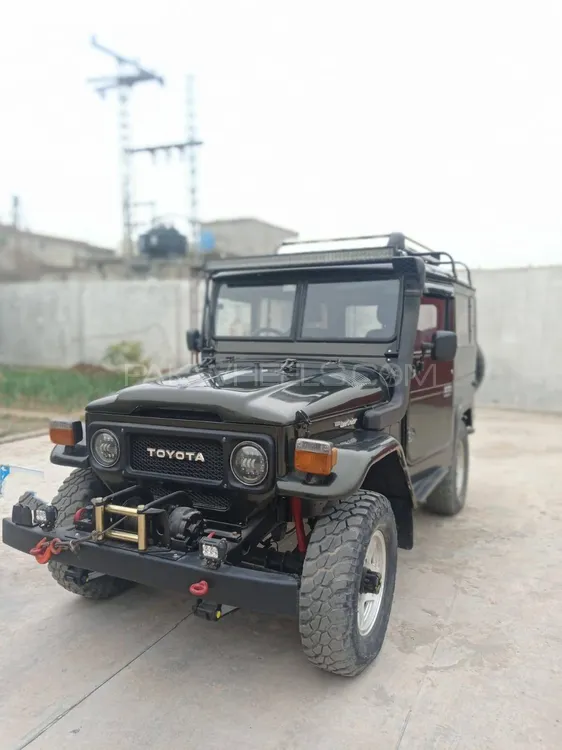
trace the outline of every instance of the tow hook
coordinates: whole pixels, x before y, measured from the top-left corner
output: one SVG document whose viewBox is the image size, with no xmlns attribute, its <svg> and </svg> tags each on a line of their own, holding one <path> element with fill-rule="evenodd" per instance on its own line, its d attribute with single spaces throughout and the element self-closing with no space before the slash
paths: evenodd
<svg viewBox="0 0 562 750">
<path fill-rule="evenodd" d="M 200 597 L 206 596 L 208 592 L 209 588 L 208 583 L 204 580 L 202 580 L 193 584 L 189 587 L 189 591 L 192 595 Z"/>
<path fill-rule="evenodd" d="M 360 589 L 360 594 L 379 594 L 382 582 L 382 578 L 380 574 L 376 572 L 367 570 L 363 574 Z"/>
</svg>

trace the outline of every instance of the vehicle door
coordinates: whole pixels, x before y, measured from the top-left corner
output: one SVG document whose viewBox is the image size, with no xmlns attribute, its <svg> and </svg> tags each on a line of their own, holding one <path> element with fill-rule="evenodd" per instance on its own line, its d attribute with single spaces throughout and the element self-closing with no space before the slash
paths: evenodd
<svg viewBox="0 0 562 750">
<path fill-rule="evenodd" d="M 428 295 L 422 298 L 421 303 L 414 352 L 414 366 L 411 374 L 410 391 L 410 402 L 406 422 L 406 452 L 409 463 L 413 464 L 428 460 L 427 465 L 419 468 L 429 468 L 433 463 L 438 464 L 440 454 L 447 450 L 452 440 L 453 422 L 453 375 L 454 361 L 446 362 L 436 362 L 431 357 L 430 347 L 433 335 L 437 330 L 448 330 L 450 326 L 449 322 L 452 311 L 452 300 L 445 297 Z"/>
</svg>

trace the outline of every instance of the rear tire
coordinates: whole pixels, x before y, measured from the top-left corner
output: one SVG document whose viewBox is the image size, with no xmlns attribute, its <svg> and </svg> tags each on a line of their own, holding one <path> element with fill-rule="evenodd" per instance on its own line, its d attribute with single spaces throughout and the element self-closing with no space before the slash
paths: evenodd
<svg viewBox="0 0 562 750">
<path fill-rule="evenodd" d="M 331 508 L 326 516 L 319 518 L 311 535 L 304 563 L 299 598 L 299 623 L 302 646 L 306 656 L 315 666 L 332 673 L 350 677 L 361 673 L 378 655 L 386 634 L 394 593 L 397 559 L 397 530 L 393 511 L 387 497 L 367 490 L 361 490 Z M 378 548 L 376 568 L 380 566 L 383 577 L 380 593 L 368 600 L 362 587 L 364 570 L 375 570 L 368 562 L 375 559 L 369 551 Z"/>
<path fill-rule="evenodd" d="M 467 427 L 464 422 L 460 421 L 458 428 L 452 465 L 450 467 L 447 475 L 429 497 L 426 502 L 426 508 L 431 512 L 445 516 L 452 516 L 458 514 L 465 506 L 468 482 L 469 464 L 469 451 Z"/>
<path fill-rule="evenodd" d="M 477 349 L 476 359 L 475 376 L 475 385 L 476 389 L 480 388 L 485 376 L 486 366 L 484 354 L 480 346 L 478 344 Z"/>
<path fill-rule="evenodd" d="M 66 527 L 73 526 L 75 512 L 85 506 L 95 497 L 103 496 L 107 493 L 107 489 L 90 469 L 76 469 L 64 481 L 52 502 L 53 506 L 57 508 L 57 526 Z M 98 600 L 111 598 L 123 592 L 134 584 L 125 580 L 105 575 L 88 580 L 84 584 L 66 578 L 70 566 L 51 560 L 48 564 L 49 570 L 55 581 L 66 590 L 89 599 Z"/>
</svg>

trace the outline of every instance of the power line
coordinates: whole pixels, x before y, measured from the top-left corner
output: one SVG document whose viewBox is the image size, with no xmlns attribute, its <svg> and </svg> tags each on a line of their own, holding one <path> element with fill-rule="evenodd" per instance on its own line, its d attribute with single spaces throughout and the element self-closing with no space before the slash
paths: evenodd
<svg viewBox="0 0 562 750">
<path fill-rule="evenodd" d="M 142 154 L 150 154 L 154 160 L 159 153 L 164 153 L 170 156 L 175 152 L 180 159 L 186 159 L 186 173 L 188 206 L 186 210 L 186 214 L 190 245 L 194 252 L 199 252 L 200 245 L 201 224 L 199 214 L 199 196 L 197 150 L 204 143 L 197 137 L 196 126 L 196 117 L 194 91 L 194 77 L 190 74 L 187 78 L 186 95 L 186 137 L 183 141 L 137 147 L 131 147 L 127 149 L 127 155 L 132 156 Z"/>
<path fill-rule="evenodd" d="M 183 141 L 137 147 L 132 146 L 131 137 L 130 94 L 133 86 L 141 82 L 155 81 L 164 86 L 164 79 L 156 73 L 143 67 L 138 60 L 127 58 L 99 43 L 95 36 L 90 41 L 96 49 L 112 57 L 117 62 L 117 75 L 89 79 L 89 83 L 93 84 L 98 94 L 103 98 L 108 90 L 116 89 L 118 94 L 119 112 L 118 117 L 121 151 L 122 208 L 123 224 L 123 254 L 129 257 L 133 254 L 132 234 L 135 226 L 132 215 L 133 207 L 137 205 L 133 201 L 133 178 L 132 173 L 133 157 L 140 154 L 149 154 L 154 158 L 160 153 L 166 153 L 169 157 L 175 153 L 186 163 L 185 171 L 187 186 L 187 199 L 186 216 L 191 248 L 196 252 L 200 251 L 201 239 L 201 223 L 199 215 L 199 192 L 197 150 L 203 143 L 197 136 L 197 124 L 195 100 L 195 81 L 193 75 L 188 75 L 186 83 L 186 114 L 185 137 Z"/>
<path fill-rule="evenodd" d="M 189 161 L 189 223 L 191 231 L 191 239 L 193 247 L 197 250 L 200 250 L 201 235 L 201 227 L 199 213 L 197 148 L 190 148 L 188 153 Z M 201 145 L 197 138 L 197 129 L 195 95 L 195 81 L 194 76 L 190 75 L 187 77 L 186 98 L 186 131 L 187 141 L 193 144 Z"/>
<path fill-rule="evenodd" d="M 133 227 L 132 212 L 132 166 L 130 96 L 133 86 L 143 82 L 154 81 L 164 86 L 164 78 L 154 72 L 143 67 L 138 60 L 134 60 L 123 56 L 111 49 L 100 44 L 94 35 L 91 39 L 92 46 L 101 52 L 114 58 L 117 64 L 117 74 L 113 76 L 106 76 L 89 79 L 89 83 L 94 85 L 96 91 L 104 99 L 108 90 L 117 89 L 119 106 L 118 115 L 121 156 L 123 254 L 129 258 L 132 254 L 132 231 Z"/>
</svg>

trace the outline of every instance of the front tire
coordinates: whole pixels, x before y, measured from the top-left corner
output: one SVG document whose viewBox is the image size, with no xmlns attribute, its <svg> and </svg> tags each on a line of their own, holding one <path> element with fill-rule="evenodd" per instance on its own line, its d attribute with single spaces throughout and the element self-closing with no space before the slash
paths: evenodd
<svg viewBox="0 0 562 750">
<path fill-rule="evenodd" d="M 90 469 L 76 469 L 65 479 L 51 504 L 58 509 L 57 525 L 63 527 L 74 526 L 74 514 L 81 508 L 85 506 L 95 497 L 103 496 L 107 493 L 107 489 Z M 49 570 L 55 581 L 66 590 L 89 599 L 98 600 L 111 598 L 121 593 L 133 585 L 132 582 L 106 575 L 97 577 L 82 583 L 78 581 L 76 576 L 69 577 L 69 566 L 51 559 L 48 564 Z M 89 571 L 84 571 L 85 577 Z"/>
<path fill-rule="evenodd" d="M 331 673 L 351 677 L 360 673 L 378 656 L 385 637 L 393 599 L 397 564 L 397 532 L 393 510 L 385 496 L 369 491 L 361 490 L 331 508 L 329 513 L 318 520 L 311 535 L 304 563 L 299 598 L 299 623 L 302 646 L 306 656 L 316 666 Z M 375 572 L 381 575 L 379 593 L 372 592 L 373 576 L 367 576 Z"/>
</svg>

